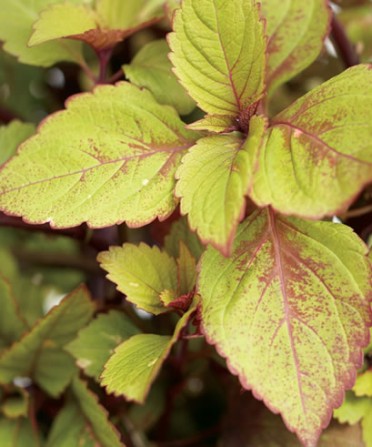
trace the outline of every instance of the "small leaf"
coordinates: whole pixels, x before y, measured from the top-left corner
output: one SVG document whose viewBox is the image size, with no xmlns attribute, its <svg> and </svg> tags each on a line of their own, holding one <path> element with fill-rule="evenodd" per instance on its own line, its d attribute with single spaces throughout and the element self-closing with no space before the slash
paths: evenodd
<svg viewBox="0 0 372 447">
<path fill-rule="evenodd" d="M 192 291 L 195 286 L 196 280 L 196 261 L 187 246 L 180 240 L 180 248 L 179 252 L 180 254 L 177 260 L 177 268 L 178 286 L 177 290 L 179 295 L 183 295 L 188 293 Z"/>
<path fill-rule="evenodd" d="M 347 423 L 353 425 L 360 421 L 364 416 L 367 412 L 370 406 L 371 399 L 365 397 L 361 398 L 360 397 L 356 397 L 354 393 L 349 390 L 346 394 L 345 399 L 342 405 L 334 411 L 334 417 L 341 423 Z"/>
<path fill-rule="evenodd" d="M 22 123 L 19 121 L 13 121 L 6 126 L 0 126 L 0 165 L 3 164 L 15 154 L 17 149 L 20 144 L 34 133 L 35 129 L 34 125 L 30 124 Z"/>
<path fill-rule="evenodd" d="M 254 391 L 255 396 L 261 398 L 272 411 L 281 413 L 288 428 L 296 433 L 305 446 L 314 447 L 322 429 L 328 425 L 334 408 L 341 404 L 345 388 L 351 388 L 355 380 L 356 369 L 361 366 L 362 349 L 368 342 L 371 313 L 370 305 L 371 291 L 371 269 L 366 257 L 366 247 L 348 227 L 328 222 L 312 222 L 275 216 L 272 210 L 263 209 L 254 213 L 240 227 L 231 258 L 225 258 L 211 248 L 203 255 L 199 280 L 202 323 L 207 338 L 228 361 L 230 370 L 238 375 L 243 386 Z"/>
<path fill-rule="evenodd" d="M 370 369 L 358 375 L 356 382 L 353 388 L 354 393 L 358 396 L 367 396 L 372 397 L 372 369 Z"/>
<path fill-rule="evenodd" d="M 47 447 L 95 447 L 99 445 L 101 447 L 124 447 L 119 439 L 119 435 L 114 426 L 109 422 L 107 411 L 99 404 L 97 396 L 89 390 L 86 383 L 75 377 L 71 388 L 73 395 L 57 417 L 48 438 Z"/>
<path fill-rule="evenodd" d="M 188 248 L 195 259 L 198 260 L 203 252 L 204 248 L 199 239 L 196 233 L 191 231 L 185 218 L 181 218 L 173 223 L 170 230 L 169 234 L 165 237 L 164 241 L 164 245 L 165 249 L 169 254 L 175 258 L 178 258 L 180 255 L 180 242 L 183 242 Z"/>
<path fill-rule="evenodd" d="M 253 200 L 260 206 L 271 204 L 276 209 L 285 214 L 292 214 L 304 217 L 319 218 L 336 214 L 345 210 L 365 185 L 372 181 L 372 127 L 371 123 L 372 71 L 371 66 L 359 65 L 348 70 L 317 87 L 274 118 L 258 155 L 256 173 L 250 193 Z"/>
<path fill-rule="evenodd" d="M 127 78 L 136 85 L 140 87 L 144 87 L 150 90 L 159 103 L 173 106 L 181 115 L 187 115 L 195 108 L 195 104 L 178 81 L 172 71 L 172 66 L 168 58 L 169 48 L 165 40 L 160 40 L 147 43 L 136 55 L 130 65 L 124 65 L 123 68 Z"/>
<path fill-rule="evenodd" d="M 0 407 L 0 411 L 6 418 L 13 419 L 21 417 L 28 417 L 29 413 L 29 394 L 24 389 L 20 388 L 15 388 L 10 395 L 5 397 L 2 401 Z"/>
<path fill-rule="evenodd" d="M 53 396 L 58 396 L 69 383 L 75 370 L 73 359 L 66 353 L 61 348 L 74 338 L 77 331 L 88 323 L 92 316 L 93 306 L 85 289 L 79 288 L 66 297 L 59 305 L 54 308 L 42 319 L 37 322 L 33 328 L 7 350 L 0 355 L 0 383 L 6 384 L 11 382 L 16 376 L 28 376 L 32 378 L 46 391 Z"/>
<path fill-rule="evenodd" d="M 175 73 L 181 82 L 202 109 L 211 115 L 219 115 L 230 117 L 232 124 L 236 124 L 236 118 L 247 114 L 251 106 L 261 99 L 264 91 L 265 49 L 264 26 L 260 18 L 258 8 L 254 1 L 238 0 L 231 0 L 227 2 L 223 0 L 183 0 L 182 8 L 175 13 L 174 26 L 174 31 L 169 38 L 170 46 L 173 52 L 170 57 L 175 69 Z"/>
<path fill-rule="evenodd" d="M 262 12 L 266 20 L 268 40 L 267 46 L 268 58 L 268 64 L 267 83 L 271 91 L 284 82 L 295 76 L 311 64 L 318 56 L 322 50 L 324 41 L 328 34 L 330 29 L 331 10 L 327 0 L 309 0 L 305 2 L 301 0 L 262 0 Z"/>
<path fill-rule="evenodd" d="M 143 243 L 138 246 L 131 244 L 125 244 L 121 247 L 110 247 L 109 251 L 100 253 L 98 257 L 101 267 L 109 273 L 107 277 L 117 285 L 118 290 L 127 295 L 127 300 L 133 303 L 140 308 L 156 315 L 169 310 L 163 307 L 163 305 L 160 299 L 161 292 L 165 290 L 176 290 L 177 286 L 177 268 L 175 260 L 169 256 L 166 252 L 162 252 L 157 246 L 150 247 Z"/>
<path fill-rule="evenodd" d="M 111 311 L 107 314 L 101 314 L 86 327 L 80 331 L 77 338 L 70 343 L 65 348 L 77 361 L 78 366 L 83 369 L 88 376 L 98 379 L 103 370 L 104 365 L 114 350 L 120 343 L 139 331 L 128 318 L 127 316 L 120 312 L 116 311 Z"/>
<path fill-rule="evenodd" d="M 28 41 L 32 31 L 32 27 L 42 9 L 56 2 L 58 0 L 3 0 L 0 9 L 0 40 L 4 41 L 4 49 L 11 54 L 17 57 L 22 62 L 28 64 L 42 66 L 50 66 L 60 61 L 70 61 L 79 63 L 82 59 L 80 43 L 63 41 L 49 42 L 33 48 L 28 46 Z M 72 3 L 78 4 L 81 0 L 68 0 Z"/>
<path fill-rule="evenodd" d="M 226 255 L 230 252 L 237 226 L 244 216 L 245 210 L 245 195 L 249 185 L 252 170 L 250 160 L 250 154 L 257 144 L 257 140 L 261 141 L 265 128 L 265 118 L 255 116 L 249 137 L 246 142 L 238 135 L 233 134 L 210 136 L 200 139 L 194 147 L 189 150 L 176 174 L 178 181 L 175 194 L 181 198 L 181 214 L 187 214 L 191 229 L 196 230 L 203 242 L 210 243 Z"/>
<path fill-rule="evenodd" d="M 158 105 L 150 94 L 128 83 L 121 83 L 114 86 L 100 86 L 93 92 L 76 96 L 68 102 L 66 110 L 49 117 L 39 129 L 39 133 L 24 143 L 18 155 L 5 165 L 0 173 L 0 208 L 9 213 L 22 216 L 32 223 L 48 222 L 55 228 L 76 226 L 86 221 L 91 227 L 103 227 L 126 221 L 131 226 L 141 226 L 157 218 L 164 219 L 174 210 L 176 203 L 174 196 L 174 174 L 184 150 L 191 146 L 197 134 L 184 130 L 184 125 L 172 108 Z"/>
<path fill-rule="evenodd" d="M 142 404 L 145 400 L 151 385 L 155 379 L 163 363 L 169 354 L 173 345 L 177 342 L 181 331 L 187 324 L 190 317 L 196 308 L 196 300 L 193 306 L 182 316 L 178 322 L 173 336 L 163 336 L 151 334 L 142 334 L 136 335 L 121 344 L 106 364 L 103 372 L 101 385 L 106 387 L 109 393 L 114 393 L 116 396 L 123 395 L 129 400 L 133 400 Z"/>
<path fill-rule="evenodd" d="M 69 37 L 88 31 L 97 27 L 98 18 L 92 9 L 83 5 L 71 3 L 56 3 L 41 12 L 39 19 L 33 25 L 33 32 L 28 43 L 30 47 L 43 43 L 60 38 Z"/>
<path fill-rule="evenodd" d="M 20 418 L 13 420 L 6 419 L 4 418 L 0 418 L 0 435 L 1 443 L 2 447 L 21 447 L 25 446 L 30 447 L 40 447 L 40 442 L 33 428 L 30 420 L 25 418 Z"/>
</svg>

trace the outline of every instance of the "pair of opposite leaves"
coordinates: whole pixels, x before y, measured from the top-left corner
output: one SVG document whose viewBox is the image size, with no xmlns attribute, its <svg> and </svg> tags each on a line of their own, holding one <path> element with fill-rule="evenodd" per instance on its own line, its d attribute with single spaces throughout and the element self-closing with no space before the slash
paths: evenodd
<svg viewBox="0 0 372 447">
<path fill-rule="evenodd" d="M 368 66 L 359 66 L 344 73 L 311 92 L 273 119 L 269 129 L 265 117 L 255 116 L 250 120 L 247 140 L 237 133 L 207 135 L 194 144 L 200 135 L 186 130 L 173 109 L 159 105 L 149 93 L 126 83 L 98 88 L 95 93 L 76 97 L 68 103 L 67 110 L 52 117 L 41 128 L 39 134 L 26 142 L 19 155 L 4 167 L 0 176 L 0 206 L 5 211 L 23 216 L 31 222 L 49 222 L 57 227 L 73 226 L 85 221 L 95 227 L 111 225 L 125 220 L 132 226 L 142 225 L 156 218 L 165 219 L 177 204 L 174 196 L 175 172 L 179 178 L 177 189 L 183 211 L 189 207 L 190 222 L 203 238 L 228 251 L 242 213 L 246 191 L 260 207 L 269 204 L 282 213 L 311 217 L 322 217 L 348 205 L 364 184 L 371 180 L 371 148 L 366 144 L 372 135 L 369 114 L 372 73 Z M 333 408 L 341 403 L 344 387 L 351 385 L 367 339 L 369 317 L 370 272 L 363 245 L 347 228 L 323 222 L 314 223 L 276 216 L 271 210 L 255 212 L 241 227 L 230 258 L 226 259 L 210 248 L 202 259 L 199 286 L 202 297 L 202 314 L 207 337 L 228 358 L 231 370 L 238 373 L 244 386 L 252 388 L 273 410 L 281 412 L 289 428 L 295 430 L 306 446 L 314 445 L 322 427 L 328 423 Z M 261 99 L 266 79 L 265 60 L 270 44 L 266 45 L 256 5 L 252 2 L 237 0 L 230 2 L 206 0 L 200 2 L 185 0 L 175 20 L 175 33 L 170 39 L 176 73 L 189 92 L 208 115 L 194 127 L 215 131 L 230 129 L 237 118 L 245 118 L 244 111 Z M 273 49 L 268 62 L 276 57 Z M 288 381 L 291 385 L 288 399 Z"/>
</svg>

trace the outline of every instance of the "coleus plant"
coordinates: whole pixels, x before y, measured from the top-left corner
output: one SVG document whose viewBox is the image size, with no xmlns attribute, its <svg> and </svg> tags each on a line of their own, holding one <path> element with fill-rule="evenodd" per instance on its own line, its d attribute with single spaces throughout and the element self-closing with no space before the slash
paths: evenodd
<svg viewBox="0 0 372 447">
<path fill-rule="evenodd" d="M 161 1 L 5 0 L 0 13 L 0 34 L 5 50 L 27 64 L 46 67 L 62 61 L 77 63 L 96 86 L 93 91 L 69 97 L 65 109 L 47 117 L 35 131 L 32 125 L 14 122 L 0 130 L 0 208 L 6 216 L 22 216 L 23 225 L 80 237 L 103 249 L 98 256 L 100 266 L 125 297 L 125 304 L 96 289 L 91 277 L 87 284 L 96 301 L 84 286 L 74 290 L 54 309 L 44 315 L 22 302 L 17 270 L 8 252 L 4 253 L 4 270 L 0 281 L 1 295 L 0 334 L 1 436 L 10 446 L 41 445 L 46 430 L 38 429 L 33 390 L 55 399 L 66 396 L 45 442 L 48 447 L 83 445 L 92 446 L 149 445 L 130 428 L 135 406 L 128 408 L 120 398 L 143 404 L 159 384 L 159 371 L 174 363 L 180 376 L 187 375 L 185 362 L 208 355 L 224 370 L 225 362 L 202 343 L 201 336 L 225 359 L 228 370 L 274 413 L 280 413 L 286 425 L 306 447 L 314 447 L 348 389 L 352 388 L 363 362 L 363 349 L 368 346 L 371 322 L 371 266 L 366 245 L 350 227 L 332 221 L 332 217 L 343 215 L 372 180 L 372 65 L 363 64 L 352 67 L 316 87 L 277 113 L 272 113 L 279 89 L 317 59 L 331 30 L 341 31 L 327 0 L 269 0 L 205 0 Z M 149 41 L 123 68 L 127 81 L 111 85 L 108 68 L 118 44 L 138 31 L 160 22 L 165 30 L 170 17 L 173 30 L 163 40 Z M 372 445 L 368 422 L 371 418 L 371 372 L 367 367 L 360 374 L 353 394 L 335 414 L 341 422 L 363 420 L 365 446 Z M 89 45 L 99 57 L 99 72 L 96 76 L 87 59 L 82 43 Z M 120 227 L 122 247 L 108 237 L 97 244 L 98 228 L 112 235 Z M 133 308 L 154 315 L 150 331 Z M 133 243 L 133 228 L 152 228 L 151 234 L 143 230 L 140 245 Z M 88 386 L 98 382 L 102 404 Z M 93 264 L 86 267 L 93 277 L 100 275 Z M 32 385 L 21 388 L 19 378 L 26 377 Z M 256 438 L 254 446 L 266 446 L 264 438 Z M 109 401 L 108 395 L 115 395 L 122 407 Z M 160 418 L 164 426 L 169 418 L 169 410 Z M 225 439 L 221 445 L 236 445 Z M 65 230 L 80 227 L 80 232 Z"/>
</svg>

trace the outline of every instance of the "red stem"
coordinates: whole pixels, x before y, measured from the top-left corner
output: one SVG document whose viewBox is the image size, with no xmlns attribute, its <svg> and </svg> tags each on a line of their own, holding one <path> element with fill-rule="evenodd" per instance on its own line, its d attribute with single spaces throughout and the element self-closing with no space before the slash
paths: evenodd
<svg viewBox="0 0 372 447">
<path fill-rule="evenodd" d="M 346 68 L 356 65 L 360 64 L 359 58 L 354 45 L 350 41 L 347 35 L 343 26 L 337 18 L 334 13 L 332 17 L 331 28 L 331 34 L 332 40 L 338 53 Z"/>
</svg>

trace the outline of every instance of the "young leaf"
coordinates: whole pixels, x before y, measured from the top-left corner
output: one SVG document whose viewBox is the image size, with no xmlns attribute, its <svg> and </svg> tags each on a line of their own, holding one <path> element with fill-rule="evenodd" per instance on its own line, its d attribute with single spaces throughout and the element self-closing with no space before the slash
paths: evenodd
<svg viewBox="0 0 372 447">
<path fill-rule="evenodd" d="M 62 351 L 62 347 L 74 338 L 77 331 L 88 323 L 92 316 L 93 310 L 93 305 L 85 289 L 79 288 L 66 297 L 60 304 L 54 308 L 18 341 L 0 355 L 0 383 L 6 384 L 11 382 L 16 376 L 29 376 L 52 396 L 58 396 L 69 383 L 75 370 L 73 360 L 66 352 Z"/>
<path fill-rule="evenodd" d="M 26 329 L 26 325 L 20 314 L 18 304 L 13 295 L 13 292 L 9 283 L 0 275 L 0 309 L 1 307 L 0 316 L 0 353 L 5 348 L 11 345 L 15 340 L 19 339 L 22 334 Z"/>
<path fill-rule="evenodd" d="M 191 253 L 187 246 L 180 240 L 179 258 L 177 259 L 178 293 L 180 295 L 188 294 L 194 288 L 196 281 L 196 260 Z"/>
<path fill-rule="evenodd" d="M 161 292 L 165 290 L 177 290 L 177 268 L 175 260 L 165 252 L 160 251 L 158 247 L 150 247 L 143 243 L 138 246 L 130 244 L 125 244 L 121 247 L 110 247 L 109 251 L 100 253 L 98 257 L 101 267 L 109 273 L 106 277 L 117 284 L 119 290 L 127 296 L 127 300 L 133 303 L 140 308 L 156 315 L 168 311 L 164 306 L 160 299 Z"/>
<path fill-rule="evenodd" d="M 173 106 L 182 115 L 190 114 L 195 107 L 194 102 L 180 84 L 172 71 L 172 66 L 168 58 L 169 48 L 165 40 L 159 40 L 148 43 L 135 56 L 130 65 L 124 65 L 123 69 L 128 79 L 139 87 L 144 87 L 151 91 L 160 104 L 165 104 Z"/>
<path fill-rule="evenodd" d="M 82 94 L 68 101 L 66 110 L 49 117 L 39 129 L 39 133 L 24 143 L 18 155 L 0 171 L 0 208 L 9 213 L 22 216 L 28 221 L 34 223 L 48 222 L 55 228 L 76 226 L 84 222 L 95 228 L 116 224 L 125 220 L 131 226 L 140 226 L 157 218 L 165 219 L 177 205 L 173 192 L 175 182 L 174 174 L 184 150 L 191 146 L 196 135 L 184 129 L 184 125 L 172 108 L 157 104 L 151 94 L 128 83 L 122 83 L 115 86 L 100 86 L 92 93 Z"/>
<path fill-rule="evenodd" d="M 111 311 L 107 314 L 101 314 L 88 325 L 79 332 L 78 337 L 66 346 L 65 348 L 77 361 L 78 366 L 82 368 L 86 375 L 98 379 L 103 370 L 104 365 L 107 361 L 114 350 L 120 343 L 137 333 L 139 331 L 128 318 L 125 314 L 117 311 Z"/>
<path fill-rule="evenodd" d="M 176 174 L 178 181 L 176 189 L 176 195 L 181 198 L 181 214 L 187 214 L 191 229 L 197 231 L 199 236 L 204 242 L 208 242 L 227 255 L 230 251 L 238 223 L 244 217 L 245 207 L 245 196 L 250 180 L 251 169 L 250 154 L 262 137 L 265 130 L 265 118 L 255 116 L 251 128 L 250 136 L 246 142 L 240 136 L 235 134 L 210 136 L 200 139 L 182 160 L 182 164 Z"/>
<path fill-rule="evenodd" d="M 165 249 L 169 254 L 175 258 L 178 258 L 180 255 L 180 242 L 183 242 L 188 248 L 195 259 L 198 260 L 203 252 L 204 248 L 199 239 L 196 233 L 191 231 L 188 225 L 186 218 L 181 218 L 173 223 L 170 230 L 169 234 L 165 237 L 164 241 L 164 245 Z"/>
<path fill-rule="evenodd" d="M 60 61 L 67 61 L 80 62 L 82 58 L 80 43 L 63 41 L 49 42 L 33 48 L 28 47 L 28 43 L 32 30 L 32 25 L 38 18 L 39 13 L 45 8 L 59 0 L 2 0 L 0 11 L 0 40 L 4 41 L 4 49 L 11 54 L 17 57 L 21 62 L 33 65 L 44 66 L 50 66 Z M 80 0 L 68 0 L 72 3 L 80 3 Z"/>
<path fill-rule="evenodd" d="M 346 209 L 365 185 L 372 181 L 372 117 L 370 104 L 372 96 L 372 67 L 367 65 L 359 65 L 348 70 L 319 86 L 293 104 L 274 118 L 267 134 L 266 140 L 259 150 L 256 173 L 250 193 L 254 201 L 261 206 L 269 204 L 282 213 L 315 218 L 336 214 Z"/>
<path fill-rule="evenodd" d="M 228 361 L 230 370 L 238 375 L 244 388 L 252 388 L 255 395 L 263 400 L 269 408 L 282 414 L 288 428 L 296 433 L 306 447 L 314 447 L 322 429 L 329 423 L 333 409 L 341 403 L 345 388 L 351 388 L 362 359 L 362 349 L 368 342 L 369 335 L 368 326 L 371 322 L 370 300 L 371 296 L 371 269 L 366 257 L 366 247 L 348 227 L 327 222 L 312 222 L 275 216 L 271 209 L 263 209 L 253 214 L 240 226 L 231 258 L 225 258 L 210 247 L 202 258 L 199 288 L 202 297 L 201 310 L 204 331 L 208 339 Z"/>
<path fill-rule="evenodd" d="M 331 9 L 327 0 L 310 0 L 305 2 L 301 0 L 262 0 L 262 12 L 266 20 L 267 26 L 266 30 L 268 37 L 267 49 L 268 55 L 268 63 L 267 82 L 268 88 L 272 91 L 281 84 L 298 74 L 313 62 L 320 53 L 330 28 Z"/>
<path fill-rule="evenodd" d="M 145 400 L 151 385 L 155 379 L 163 363 L 169 354 L 173 346 L 177 341 L 181 331 L 187 324 L 191 314 L 195 312 L 197 301 L 195 300 L 193 305 L 181 318 L 178 322 L 173 336 L 163 336 L 151 334 L 140 334 L 132 337 L 118 346 L 114 353 L 106 364 L 103 372 L 101 385 L 106 387 L 107 391 L 116 395 L 116 396 L 123 395 L 129 400 L 133 400 L 142 404 Z"/>
<path fill-rule="evenodd" d="M 0 126 L 0 165 L 3 164 L 15 154 L 17 149 L 20 144 L 34 133 L 35 129 L 34 125 L 30 124 L 22 123 L 19 121 L 13 121 L 6 126 Z"/>
<path fill-rule="evenodd" d="M 260 18 L 258 7 L 254 1 L 238 0 L 183 0 L 182 8 L 175 13 L 174 26 L 174 31 L 169 38 L 170 46 L 173 52 L 170 56 L 176 74 L 183 85 L 201 108 L 209 114 L 223 116 L 234 126 L 238 117 L 245 121 L 249 120 L 250 108 L 262 97 L 264 89 L 265 51 L 264 25 Z"/>
<path fill-rule="evenodd" d="M 30 47 L 43 43 L 60 38 L 69 37 L 86 32 L 97 27 L 98 17 L 92 9 L 84 5 L 69 3 L 56 3 L 41 12 L 39 19 L 33 25 L 33 32 L 28 43 Z"/>
<path fill-rule="evenodd" d="M 0 433 L 1 445 L 4 447 L 19 447 L 23 446 L 32 447 L 40 447 L 40 441 L 37 435 L 33 429 L 32 425 L 30 420 L 22 417 L 14 420 L 5 419 L 0 417 Z"/>
<path fill-rule="evenodd" d="M 119 439 L 119 435 L 114 426 L 109 422 L 106 410 L 100 405 L 96 396 L 88 388 L 86 383 L 75 377 L 72 384 L 71 389 L 73 395 L 65 407 L 61 410 L 54 423 L 47 442 L 47 447 L 95 447 L 99 445 L 101 447 L 124 447 Z"/>
</svg>

